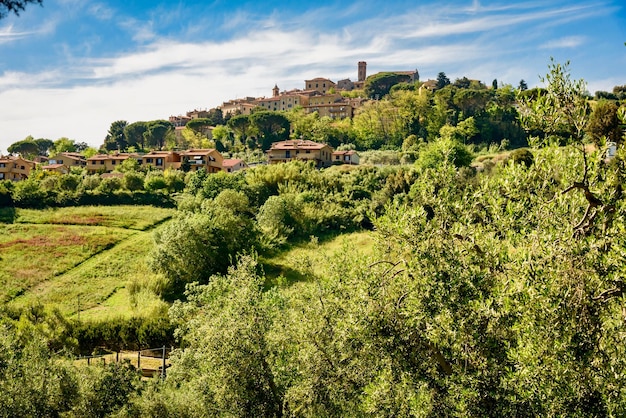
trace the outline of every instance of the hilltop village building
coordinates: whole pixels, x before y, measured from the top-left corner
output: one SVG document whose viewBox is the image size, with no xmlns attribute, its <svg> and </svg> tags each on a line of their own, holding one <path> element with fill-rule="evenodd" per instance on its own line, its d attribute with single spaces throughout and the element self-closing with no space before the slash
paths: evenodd
<svg viewBox="0 0 626 418">
<path fill-rule="evenodd" d="M 0 180 L 8 180 L 17 181 L 27 179 L 31 171 L 35 166 L 34 162 L 23 158 L 20 156 L 0 156 Z"/>
<path fill-rule="evenodd" d="M 320 117 L 329 117 L 335 119 L 353 118 L 355 111 L 364 103 L 365 98 L 354 99 L 343 97 L 340 92 L 363 88 L 367 77 L 367 62 L 359 61 L 357 68 L 357 82 L 346 79 L 341 80 L 336 83 L 327 78 L 320 77 L 304 80 L 304 89 L 295 89 L 281 92 L 278 85 L 273 86 L 271 97 L 232 99 L 223 103 L 220 107 L 224 116 L 231 115 L 250 115 L 253 109 L 260 107 L 272 111 L 288 111 L 300 106 L 308 113 L 317 112 Z M 419 72 L 415 71 L 393 71 L 393 73 L 405 76 L 407 81 L 419 81 Z"/>
</svg>

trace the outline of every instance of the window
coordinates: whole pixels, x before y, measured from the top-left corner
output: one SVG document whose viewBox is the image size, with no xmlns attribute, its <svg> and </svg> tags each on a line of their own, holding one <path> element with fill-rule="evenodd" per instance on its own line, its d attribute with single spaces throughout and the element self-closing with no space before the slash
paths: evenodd
<svg viewBox="0 0 626 418">
<path fill-rule="evenodd" d="M 105 161 L 104 160 L 100 160 L 100 165 L 104 165 Z"/>
<path fill-rule="evenodd" d="M 146 163 L 152 163 L 153 161 L 153 159 L 151 158 L 147 158 L 146 161 Z"/>
<path fill-rule="evenodd" d="M 0 168 L 5 168 L 6 166 L 6 164 L 4 163 L 0 163 Z"/>
<path fill-rule="evenodd" d="M 4 179 L 5 178 L 5 174 L 4 173 L 0 173 L 0 179 Z"/>
<path fill-rule="evenodd" d="M 163 164 L 163 159 L 161 158 L 157 158 L 156 161 L 156 165 L 158 166 L 162 166 Z"/>
<path fill-rule="evenodd" d="M 112 165 L 116 165 L 116 160 L 112 160 Z"/>
<path fill-rule="evenodd" d="M 91 161 L 92 165 L 95 165 L 97 163 L 95 162 L 97 161 L 93 160 Z"/>
<path fill-rule="evenodd" d="M 310 154 L 311 151 L 310 150 L 306 150 L 306 154 Z"/>
</svg>

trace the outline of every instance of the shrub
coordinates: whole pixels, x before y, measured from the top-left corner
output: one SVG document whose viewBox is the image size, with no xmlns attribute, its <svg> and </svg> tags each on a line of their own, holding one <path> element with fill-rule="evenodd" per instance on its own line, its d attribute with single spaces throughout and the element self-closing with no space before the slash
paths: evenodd
<svg viewBox="0 0 626 418">
<path fill-rule="evenodd" d="M 124 175 L 122 182 L 124 188 L 130 191 L 134 191 L 143 190 L 144 186 L 144 176 L 142 173 L 135 171 L 127 171 Z"/>
<path fill-rule="evenodd" d="M 515 150 L 511 152 L 510 157 L 515 164 L 524 164 L 524 166 L 528 168 L 533 164 L 534 160 L 534 156 L 530 150 L 526 148 L 521 148 Z"/>
</svg>

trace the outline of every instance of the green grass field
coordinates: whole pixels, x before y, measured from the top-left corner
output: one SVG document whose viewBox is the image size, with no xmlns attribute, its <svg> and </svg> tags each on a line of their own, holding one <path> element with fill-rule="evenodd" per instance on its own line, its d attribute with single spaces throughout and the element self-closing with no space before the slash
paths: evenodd
<svg viewBox="0 0 626 418">
<path fill-rule="evenodd" d="M 146 230 L 169 218 L 175 213 L 175 209 L 121 205 L 122 206 L 89 206 L 53 208 L 41 210 L 27 209 L 16 209 L 15 211 L 13 223 L 53 224 L 70 225 L 102 226 L 138 230 Z"/>
<path fill-rule="evenodd" d="M 363 255 L 367 256 L 372 254 L 374 246 L 373 233 L 365 231 L 326 237 L 319 240 L 314 238 L 313 240 L 292 245 L 283 251 L 270 257 L 262 257 L 260 260 L 267 278 L 267 286 L 279 284 L 290 284 L 309 281 L 314 273 L 323 271 L 328 265 L 328 258 L 348 247 L 353 251 L 357 251 Z"/>
<path fill-rule="evenodd" d="M 14 306 L 38 303 L 57 308 L 67 316 L 77 316 L 80 309 L 81 317 L 97 319 L 110 316 L 129 316 L 162 308 L 163 302 L 153 293 L 140 289 L 131 295 L 127 290 L 128 283 L 149 283 L 154 276 L 146 266 L 146 258 L 152 247 L 152 230 L 175 214 L 175 210 L 150 207 L 124 206 L 107 206 L 103 207 L 79 207 L 39 210 L 29 210 L 17 209 L 12 215 L 12 223 L 0 223 L 0 300 Z"/>
<path fill-rule="evenodd" d="M 96 321 L 112 318 L 150 315 L 154 312 L 166 309 L 168 305 L 158 295 L 158 289 L 164 279 L 151 271 L 146 263 L 153 246 L 153 233 L 175 213 L 173 209 L 133 206 L 79 207 L 38 210 L 17 209 L 8 216 L 0 216 L 5 221 L 10 218 L 12 223 L 0 223 L 0 301 L 16 308 L 38 303 L 59 309 L 64 316 Z M 295 244 L 271 256 L 260 258 L 267 277 L 267 286 L 291 286 L 300 282 L 308 283 L 315 273 L 325 268 L 332 254 L 345 250 L 346 246 L 365 255 L 371 254 L 374 240 L 371 232 L 358 232 L 325 237 Z"/>
</svg>

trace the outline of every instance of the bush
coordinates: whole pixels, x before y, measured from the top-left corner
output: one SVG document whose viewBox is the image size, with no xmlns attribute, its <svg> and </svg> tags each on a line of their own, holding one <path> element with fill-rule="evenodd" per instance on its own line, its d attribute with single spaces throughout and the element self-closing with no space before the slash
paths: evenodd
<svg viewBox="0 0 626 418">
<path fill-rule="evenodd" d="M 124 175 L 122 182 L 125 189 L 130 191 L 134 191 L 143 190 L 144 186 L 144 176 L 142 173 L 135 171 L 127 171 Z"/>
<path fill-rule="evenodd" d="M 150 171 L 146 176 L 144 182 L 144 188 L 149 191 L 154 192 L 154 191 L 167 189 L 167 183 L 165 178 L 162 172 L 158 171 Z"/>
<path fill-rule="evenodd" d="M 103 193 L 112 193 L 122 188 L 122 180 L 117 177 L 107 177 L 102 180 L 97 190 Z"/>
<path fill-rule="evenodd" d="M 526 148 L 521 148 L 515 150 L 511 152 L 510 157 L 515 164 L 522 164 L 528 168 L 533 164 L 534 160 L 534 156 L 530 150 Z"/>
</svg>

